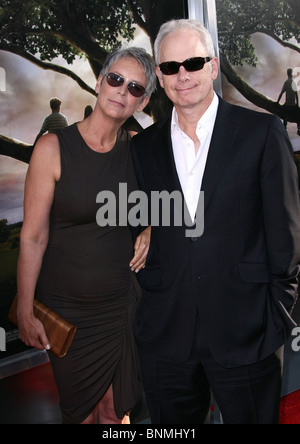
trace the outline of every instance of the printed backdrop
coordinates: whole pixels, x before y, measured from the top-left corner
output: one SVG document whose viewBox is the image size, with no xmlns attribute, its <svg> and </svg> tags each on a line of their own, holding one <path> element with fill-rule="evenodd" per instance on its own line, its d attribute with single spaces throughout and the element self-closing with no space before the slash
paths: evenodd
<svg viewBox="0 0 300 444">
<path fill-rule="evenodd" d="M 287 68 L 300 66 L 299 52 L 300 28 L 300 5 L 298 0 L 264 0 L 259 2 L 252 0 L 216 0 L 219 36 L 221 57 L 227 56 L 235 72 L 250 86 L 256 91 L 276 102 L 283 84 L 287 77 Z M 85 106 L 95 104 L 95 97 L 82 89 L 71 78 L 53 71 L 44 70 L 20 56 L 1 49 L 10 38 L 12 47 L 24 36 L 16 27 L 18 22 L 23 27 L 27 12 L 21 0 L 0 0 L 0 23 L 7 21 L 7 26 L 2 26 L 0 32 L 0 135 L 19 140 L 32 145 L 41 127 L 44 117 L 50 113 L 49 101 L 51 97 L 58 96 L 62 101 L 62 113 L 66 115 L 70 124 L 82 120 Z M 0 315 L 2 302 L 13 297 L 16 290 L 16 263 L 18 254 L 19 236 L 23 214 L 23 205 L 24 183 L 28 165 L 11 157 L 0 155 Z M 113 3 L 123 14 L 116 25 L 122 30 L 123 23 L 128 19 L 128 11 L 136 5 L 135 16 L 135 33 L 126 35 L 132 39 L 128 42 L 118 37 L 124 44 L 143 46 L 151 53 L 153 41 L 162 22 L 169 18 L 187 16 L 187 5 L 185 0 L 172 0 L 172 11 L 169 0 L 161 0 L 152 4 L 151 0 L 133 1 L 113 0 L 109 5 Z M 98 31 L 92 27 L 97 19 L 96 8 L 102 8 L 103 3 L 97 0 L 93 2 L 94 16 L 83 15 L 84 8 L 90 7 L 88 2 L 77 0 L 51 1 L 51 5 L 56 4 L 58 8 L 67 6 L 70 19 L 79 21 L 76 28 L 76 33 L 89 38 L 92 45 L 91 33 Z M 96 81 L 88 59 L 76 57 L 72 65 L 68 65 L 65 59 L 68 53 L 63 46 L 64 57 L 59 56 L 50 62 L 72 70 L 89 86 L 94 89 Z M 223 97 L 230 102 L 265 112 L 246 99 L 222 74 Z M 300 151 L 300 138 L 297 134 L 297 127 L 293 122 L 287 127 L 295 151 Z M 148 116 L 140 114 L 136 117 L 144 128 L 154 122 Z M 47 2 L 32 11 L 32 20 L 36 20 L 35 13 L 40 15 Z M 255 31 L 251 27 L 252 22 L 247 19 L 256 13 Z M 107 12 L 107 21 L 115 20 L 114 12 Z M 212 0 L 194 0 L 203 6 Z M 116 36 L 110 34 L 108 46 Z M 141 4 L 150 6 L 141 12 Z M 256 56 L 256 68 L 250 64 Z M 29 0 L 25 5 L 37 5 Z M 11 18 L 6 13 L 11 7 Z M 12 32 L 17 33 L 15 38 L 11 38 Z M 38 18 L 36 26 L 42 26 Z M 18 53 L 23 51 L 19 46 Z"/>
</svg>

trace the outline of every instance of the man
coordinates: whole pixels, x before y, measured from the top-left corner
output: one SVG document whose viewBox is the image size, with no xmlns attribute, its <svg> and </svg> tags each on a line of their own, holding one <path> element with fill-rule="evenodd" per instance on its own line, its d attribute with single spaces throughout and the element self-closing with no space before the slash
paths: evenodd
<svg viewBox="0 0 300 444">
<path fill-rule="evenodd" d="M 55 133 L 57 130 L 62 129 L 68 126 L 68 122 L 67 117 L 60 113 L 61 107 L 61 100 L 57 98 L 52 98 L 50 101 L 50 107 L 52 111 L 52 113 L 45 118 L 41 129 L 36 139 L 34 145 L 38 141 L 40 137 L 47 132 L 50 133 Z"/>
<path fill-rule="evenodd" d="M 204 193 L 204 234 L 187 237 L 187 225 L 177 226 L 172 219 L 170 226 L 153 226 L 151 243 L 146 267 L 141 273 L 140 282 L 143 288 L 143 297 L 137 314 L 135 330 L 140 352 L 144 386 L 152 422 L 166 424 L 194 424 L 204 422 L 209 409 L 211 388 L 226 423 L 278 423 L 282 364 L 280 350 L 295 325 L 290 315 L 296 300 L 300 257 L 300 213 L 296 169 L 289 140 L 281 122 L 277 117 L 255 112 L 228 104 L 213 93 L 213 81 L 217 78 L 219 64 L 214 52 L 211 36 L 198 21 L 181 20 L 170 22 L 162 26 L 155 45 L 158 77 L 161 85 L 174 104 L 172 115 L 150 127 L 133 139 L 134 164 L 141 189 L 151 198 L 154 191 L 182 191 L 191 219 L 195 216 L 200 190 Z"/>
<path fill-rule="evenodd" d="M 294 108 L 299 106 L 298 90 L 296 82 L 293 79 L 293 68 L 288 68 L 287 73 L 288 79 L 286 80 L 284 84 L 281 92 L 278 99 L 278 103 L 279 103 L 284 93 L 285 95 L 286 93 L 286 99 L 285 106 L 294 109 Z M 286 118 L 284 121 L 284 125 L 287 130 L 287 126 L 288 122 Z M 298 134 L 300 137 L 300 123 L 297 124 L 298 130 Z"/>
</svg>

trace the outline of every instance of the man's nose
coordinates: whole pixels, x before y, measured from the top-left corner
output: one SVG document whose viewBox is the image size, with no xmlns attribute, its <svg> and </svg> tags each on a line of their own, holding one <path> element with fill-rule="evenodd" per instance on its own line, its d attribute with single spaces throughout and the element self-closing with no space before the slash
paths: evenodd
<svg viewBox="0 0 300 444">
<path fill-rule="evenodd" d="M 181 66 L 178 73 L 178 80 L 183 81 L 189 80 L 190 79 L 190 75 L 188 71 L 183 67 L 185 66 Z"/>
</svg>

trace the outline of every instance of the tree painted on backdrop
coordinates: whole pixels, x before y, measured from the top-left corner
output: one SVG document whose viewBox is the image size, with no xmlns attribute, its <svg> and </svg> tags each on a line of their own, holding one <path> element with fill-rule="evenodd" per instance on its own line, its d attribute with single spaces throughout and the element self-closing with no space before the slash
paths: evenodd
<svg viewBox="0 0 300 444">
<path fill-rule="evenodd" d="M 221 68 L 227 79 L 244 97 L 257 106 L 291 122 L 300 122 L 300 109 L 296 106 L 294 110 L 288 109 L 260 93 L 254 89 L 236 73 L 234 67 L 245 64 L 256 67 L 258 61 L 251 38 L 253 34 L 260 33 L 269 36 L 283 47 L 300 53 L 300 0 L 216 0 L 217 6 Z"/>
<path fill-rule="evenodd" d="M 172 0 L 172 8 L 169 0 L 45 0 L 41 2 L 37 0 L 0 0 L 0 50 L 7 51 L 20 56 L 43 69 L 55 71 L 67 76 L 92 95 L 97 94 L 71 69 L 52 63 L 57 56 L 62 56 L 70 66 L 76 57 L 87 58 L 96 79 L 108 53 L 120 45 L 120 37 L 127 40 L 133 40 L 135 24 L 143 29 L 150 38 L 152 46 L 161 24 L 170 19 L 187 16 L 183 0 Z M 300 53 L 300 0 L 216 0 L 217 4 L 219 33 L 221 54 L 221 68 L 228 80 L 252 103 L 270 112 L 293 122 L 300 120 L 300 111 L 296 109 L 288 115 L 285 108 L 255 90 L 236 73 L 235 67 L 246 63 L 255 67 L 258 60 L 250 37 L 255 33 L 264 33 L 285 47 Z M 16 140 L 0 135 L 0 153 L 29 163 L 33 147 Z M 164 116 L 169 108 L 170 104 L 163 91 L 159 87 L 145 111 L 156 120 Z M 131 118 L 131 129 L 140 130 L 138 123 Z"/>
<path fill-rule="evenodd" d="M 56 57 L 61 56 L 68 64 L 72 64 L 76 57 L 87 58 L 96 79 L 99 74 L 108 53 L 121 45 L 120 38 L 130 41 L 134 38 L 134 23 L 140 25 L 148 34 L 153 42 L 160 26 L 164 21 L 174 18 L 183 17 L 185 13 L 182 0 L 172 0 L 172 9 L 168 0 L 112 0 L 108 1 L 98 0 L 46 0 L 42 2 L 35 0 L 1 0 L 0 7 L 0 49 L 20 56 L 43 69 L 55 71 L 71 78 L 84 90 L 95 96 L 95 91 L 91 88 L 76 74 L 72 70 L 53 63 Z M 0 135 L 0 153 L 25 162 L 29 162 L 33 147 L 11 138 Z M 156 120 L 164 114 L 169 103 L 162 90 L 158 89 L 146 111 L 150 115 Z M 141 130 L 139 124 L 132 118 L 128 123 L 130 129 Z"/>
</svg>

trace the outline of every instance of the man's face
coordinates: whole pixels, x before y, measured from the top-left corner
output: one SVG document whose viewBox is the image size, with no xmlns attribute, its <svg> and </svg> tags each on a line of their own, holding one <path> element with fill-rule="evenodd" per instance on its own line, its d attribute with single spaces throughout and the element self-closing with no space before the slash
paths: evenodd
<svg viewBox="0 0 300 444">
<path fill-rule="evenodd" d="M 217 78 L 219 65 L 218 59 L 214 58 L 210 63 L 206 63 L 202 70 L 194 72 L 188 72 L 182 65 L 177 75 L 163 75 L 158 66 L 157 73 L 161 86 L 164 88 L 167 95 L 177 108 L 196 108 L 198 105 L 203 106 L 207 102 L 209 105 L 213 97 L 213 81 Z M 197 34 L 192 30 L 185 29 L 174 32 L 164 39 L 161 46 L 160 55 L 160 63 L 172 61 L 183 62 L 188 58 L 199 57 L 208 57 L 206 48 L 201 42 Z"/>
</svg>

